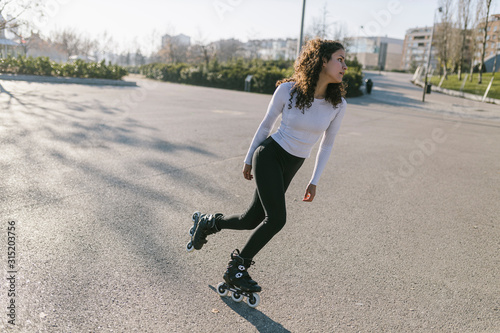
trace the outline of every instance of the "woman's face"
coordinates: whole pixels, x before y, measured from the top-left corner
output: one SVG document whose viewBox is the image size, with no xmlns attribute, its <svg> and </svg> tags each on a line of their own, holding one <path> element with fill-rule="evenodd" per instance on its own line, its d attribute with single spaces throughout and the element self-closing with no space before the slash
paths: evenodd
<svg viewBox="0 0 500 333">
<path fill-rule="evenodd" d="M 339 50 L 332 54 L 331 58 L 326 62 L 324 63 L 323 72 L 329 79 L 330 83 L 338 83 L 342 82 L 343 77 L 347 68 L 345 61 L 345 52 L 343 49 L 339 49 Z"/>
</svg>

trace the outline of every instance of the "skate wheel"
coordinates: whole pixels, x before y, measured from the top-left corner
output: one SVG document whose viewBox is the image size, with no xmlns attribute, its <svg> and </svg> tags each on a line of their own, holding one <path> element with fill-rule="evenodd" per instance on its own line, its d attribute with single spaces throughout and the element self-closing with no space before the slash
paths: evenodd
<svg viewBox="0 0 500 333">
<path fill-rule="evenodd" d="M 228 290 L 226 288 L 226 284 L 222 282 L 217 285 L 217 293 L 222 297 L 226 296 L 228 294 Z"/>
<path fill-rule="evenodd" d="M 192 221 L 195 222 L 197 218 L 198 219 L 201 215 L 201 212 L 197 211 L 198 212 L 193 213 L 192 217 Z"/>
<path fill-rule="evenodd" d="M 194 226 L 190 228 L 189 231 L 189 235 L 192 236 L 194 235 L 195 230 Z"/>
<path fill-rule="evenodd" d="M 233 292 L 231 295 L 231 297 L 233 300 L 233 301 L 237 302 L 241 302 L 243 299 L 243 295 L 242 295 L 238 293 Z"/>
<path fill-rule="evenodd" d="M 260 297 L 257 293 L 253 293 L 251 297 L 248 297 L 246 301 L 248 306 L 252 308 L 256 308 L 260 303 Z"/>
<path fill-rule="evenodd" d="M 186 246 L 187 253 L 188 252 L 192 252 L 194 249 L 194 247 L 190 241 Z"/>
</svg>

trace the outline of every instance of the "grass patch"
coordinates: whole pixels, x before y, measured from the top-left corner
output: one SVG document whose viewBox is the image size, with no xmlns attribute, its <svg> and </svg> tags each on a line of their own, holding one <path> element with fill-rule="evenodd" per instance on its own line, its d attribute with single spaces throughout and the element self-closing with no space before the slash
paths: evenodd
<svg viewBox="0 0 500 333">
<path fill-rule="evenodd" d="M 472 82 L 470 82 L 469 76 L 462 91 L 466 93 L 469 93 L 478 95 L 483 96 L 486 90 L 493 75 L 493 73 L 483 73 L 482 84 L 477 83 L 479 74 L 474 72 Z M 462 77 L 462 81 L 459 81 L 457 75 L 449 75 L 447 79 L 443 80 L 441 88 L 460 91 L 465 75 L 465 73 Z M 496 73 L 495 78 L 488 94 L 487 97 L 498 99 L 500 99 L 500 73 Z M 442 78 L 438 76 L 431 77 L 431 83 L 436 86 L 438 86 Z"/>
</svg>

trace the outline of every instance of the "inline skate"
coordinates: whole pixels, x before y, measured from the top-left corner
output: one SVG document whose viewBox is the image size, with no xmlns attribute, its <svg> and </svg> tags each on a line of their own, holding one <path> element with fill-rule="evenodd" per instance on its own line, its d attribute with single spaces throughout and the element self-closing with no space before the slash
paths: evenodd
<svg viewBox="0 0 500 333">
<path fill-rule="evenodd" d="M 200 250 L 207 241 L 207 236 L 215 233 L 220 231 L 216 225 L 216 219 L 221 218 L 224 214 L 207 215 L 209 214 L 202 214 L 199 212 L 195 212 L 192 216 L 192 220 L 195 224 L 189 229 L 189 234 L 191 238 L 190 242 L 187 244 L 186 248 L 188 252 L 195 250 Z"/>
<path fill-rule="evenodd" d="M 241 258 L 239 250 L 234 250 L 231 255 L 231 259 L 226 270 L 223 277 L 225 282 L 218 283 L 217 292 L 220 296 L 226 296 L 230 290 L 231 292 L 231 297 L 236 302 L 240 302 L 243 300 L 243 296 L 247 297 L 247 304 L 253 308 L 257 307 L 260 303 L 260 297 L 257 293 L 261 291 L 261 287 L 250 276 L 247 270 L 250 266 L 254 264 L 253 260 Z"/>
</svg>

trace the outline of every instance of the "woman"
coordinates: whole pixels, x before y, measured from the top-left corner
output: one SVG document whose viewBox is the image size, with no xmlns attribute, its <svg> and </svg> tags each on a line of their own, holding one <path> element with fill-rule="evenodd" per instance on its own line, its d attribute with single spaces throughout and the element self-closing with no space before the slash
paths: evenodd
<svg viewBox="0 0 500 333">
<path fill-rule="evenodd" d="M 317 39 L 313 39 L 306 44 L 295 64 L 293 77 L 278 82 L 276 90 L 269 105 L 267 112 L 254 137 L 244 161 L 243 175 L 246 180 L 253 180 L 252 169 L 254 173 L 257 187 L 251 205 L 244 214 L 232 216 L 193 214 L 192 240 L 187 250 L 200 249 L 206 241 L 206 236 L 224 229 L 249 230 L 257 228 L 242 250 L 233 251 L 224 279 L 226 283 L 237 287 L 246 292 L 258 292 L 262 289 L 249 275 L 247 270 L 253 263 L 254 256 L 282 229 L 286 222 L 285 193 L 292 179 L 310 153 L 316 142 L 322 137 L 312 177 L 306 188 L 303 201 L 312 202 L 315 198 L 317 184 L 331 152 L 335 138 L 346 110 L 345 87 L 342 80 L 346 70 L 344 47 L 339 42 Z M 279 129 L 268 138 L 273 125 L 281 113 L 282 117 Z"/>
</svg>

